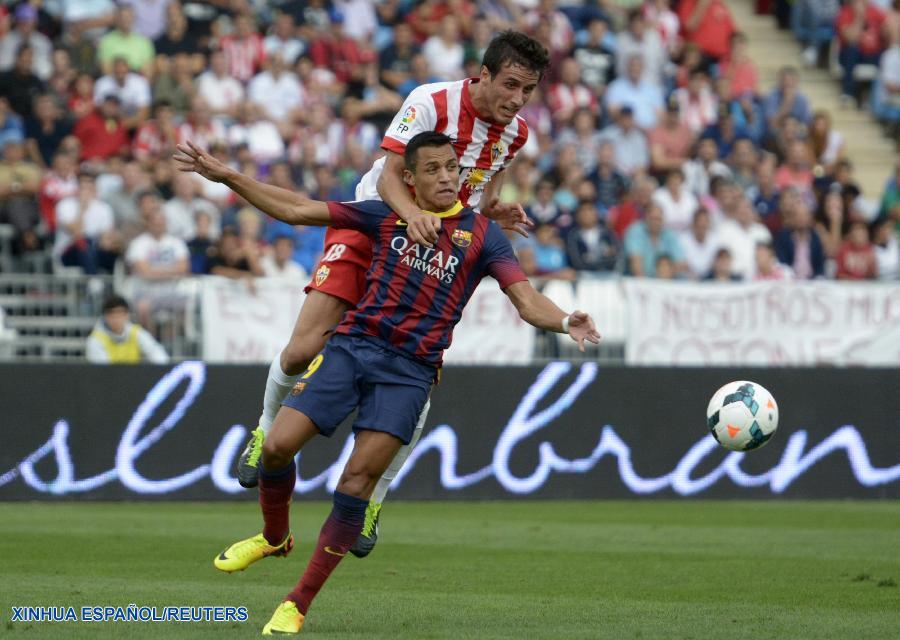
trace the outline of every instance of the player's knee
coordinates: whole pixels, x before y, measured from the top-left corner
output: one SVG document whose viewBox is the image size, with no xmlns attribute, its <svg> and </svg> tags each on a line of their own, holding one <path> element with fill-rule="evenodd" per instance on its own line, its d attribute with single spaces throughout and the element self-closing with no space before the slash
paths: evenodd
<svg viewBox="0 0 900 640">
<path fill-rule="evenodd" d="M 281 469 L 289 465 L 294 454 L 282 445 L 274 438 L 266 438 L 263 444 L 262 451 L 262 463 L 265 468 L 271 470 Z"/>
<path fill-rule="evenodd" d="M 348 465 L 342 474 L 337 487 L 338 491 L 345 494 L 363 499 L 368 499 L 374 489 L 375 485 L 381 476 L 365 466 L 354 466 Z"/>
</svg>

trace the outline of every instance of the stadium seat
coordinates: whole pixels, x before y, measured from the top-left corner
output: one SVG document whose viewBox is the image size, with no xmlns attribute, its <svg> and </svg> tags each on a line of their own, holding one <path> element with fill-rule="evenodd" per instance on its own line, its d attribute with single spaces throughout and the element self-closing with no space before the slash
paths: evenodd
<svg viewBox="0 0 900 640">
<path fill-rule="evenodd" d="M 0 224 L 0 272 L 9 273 L 13 271 L 12 240 L 15 233 L 14 229 L 12 225 L 4 224 Z"/>
</svg>

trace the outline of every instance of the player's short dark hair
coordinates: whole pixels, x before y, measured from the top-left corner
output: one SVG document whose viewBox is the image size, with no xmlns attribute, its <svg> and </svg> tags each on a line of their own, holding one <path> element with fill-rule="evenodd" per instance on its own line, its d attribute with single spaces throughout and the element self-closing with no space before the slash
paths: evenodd
<svg viewBox="0 0 900 640">
<path fill-rule="evenodd" d="M 105 299 L 102 306 L 102 311 L 104 314 L 115 309 L 124 308 L 127 312 L 130 308 L 128 301 L 123 297 L 116 294 L 112 294 Z"/>
<path fill-rule="evenodd" d="M 414 172 L 415 170 L 418 150 L 423 147 L 439 147 L 451 144 L 452 142 L 451 138 L 445 134 L 434 131 L 425 131 L 414 136 L 407 144 L 404 154 L 404 162 L 405 166 L 409 171 Z"/>
<path fill-rule="evenodd" d="M 486 67 L 492 76 L 497 75 L 505 65 L 510 64 L 520 66 L 535 72 L 541 78 L 549 67 L 550 61 L 548 50 L 541 43 L 527 35 L 513 30 L 507 30 L 500 33 L 491 40 L 483 56 L 482 65 Z"/>
</svg>

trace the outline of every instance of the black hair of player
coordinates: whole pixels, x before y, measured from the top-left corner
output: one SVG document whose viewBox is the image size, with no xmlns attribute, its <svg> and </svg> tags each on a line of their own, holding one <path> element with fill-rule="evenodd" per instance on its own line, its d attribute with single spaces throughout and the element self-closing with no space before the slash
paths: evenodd
<svg viewBox="0 0 900 640">
<path fill-rule="evenodd" d="M 482 65 L 488 69 L 492 77 L 496 75 L 508 64 L 519 66 L 537 73 L 540 80 L 549 67 L 550 59 L 548 51 L 541 43 L 527 35 L 513 30 L 507 30 L 500 33 L 491 40 L 482 60 Z"/>
<path fill-rule="evenodd" d="M 104 301 L 102 307 L 102 314 L 117 309 L 124 309 L 127 311 L 131 309 L 128 302 L 124 297 L 114 294 L 107 297 Z"/>
<path fill-rule="evenodd" d="M 404 153 L 404 162 L 406 169 L 411 172 L 415 172 L 418 150 L 423 147 L 439 147 L 451 144 L 453 140 L 445 134 L 434 131 L 424 131 L 414 136 L 407 144 Z"/>
</svg>

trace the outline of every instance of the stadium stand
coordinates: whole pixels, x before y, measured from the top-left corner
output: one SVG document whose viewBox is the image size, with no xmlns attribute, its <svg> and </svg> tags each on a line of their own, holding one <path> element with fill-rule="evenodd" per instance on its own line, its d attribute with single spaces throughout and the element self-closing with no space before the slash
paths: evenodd
<svg viewBox="0 0 900 640">
<path fill-rule="evenodd" d="M 250 282 L 272 264 L 276 239 L 293 242 L 293 273 L 311 273 L 322 248 L 322 230 L 286 228 L 266 219 L 219 185 L 174 174 L 170 160 L 175 143 L 189 138 L 248 174 L 325 199 L 351 199 L 358 180 L 377 156 L 382 133 L 408 92 L 420 83 L 475 74 L 490 34 L 506 28 L 524 29 L 548 45 L 554 65 L 523 114 L 533 134 L 506 178 L 503 198 L 520 202 L 542 228 L 533 239 L 515 243 L 530 273 L 540 280 L 555 275 L 575 281 L 545 283 L 564 300 L 586 301 L 609 341 L 600 359 L 617 361 L 625 337 L 622 305 L 606 308 L 621 276 L 628 276 L 629 250 L 657 245 L 641 225 L 649 203 L 664 200 L 663 234 L 672 237 L 669 255 L 651 255 L 678 279 L 705 280 L 719 235 L 727 236 L 735 267 L 730 279 L 763 278 L 752 258 L 755 244 L 770 238 L 780 265 L 764 274 L 833 278 L 855 273 L 839 267 L 839 255 L 874 252 L 880 269 L 860 277 L 897 280 L 900 209 L 895 167 L 900 135 L 900 11 L 896 2 L 752 2 L 745 0 L 447 1 L 349 1 L 241 0 L 237 2 L 2 0 L 0 12 L 0 306 L 6 315 L 0 359 L 79 359 L 105 294 L 115 291 L 132 298 L 139 315 L 175 359 L 200 355 L 199 280 L 214 272 Z M 709 259 L 695 259 L 699 244 L 681 240 L 699 207 L 710 213 Z M 852 33 L 854 9 L 867 12 L 862 31 L 865 57 L 847 58 Z M 171 269 L 186 254 L 190 275 L 147 284 L 145 270 Z M 595 206 L 597 221 L 574 221 L 585 200 Z M 568 347 L 549 339 L 538 341 L 541 358 Z M 685 193 L 664 185 L 671 169 L 680 169 Z M 867 227 L 850 247 L 847 232 L 859 221 Z M 766 4 L 784 24 L 755 11 Z"/>
</svg>

